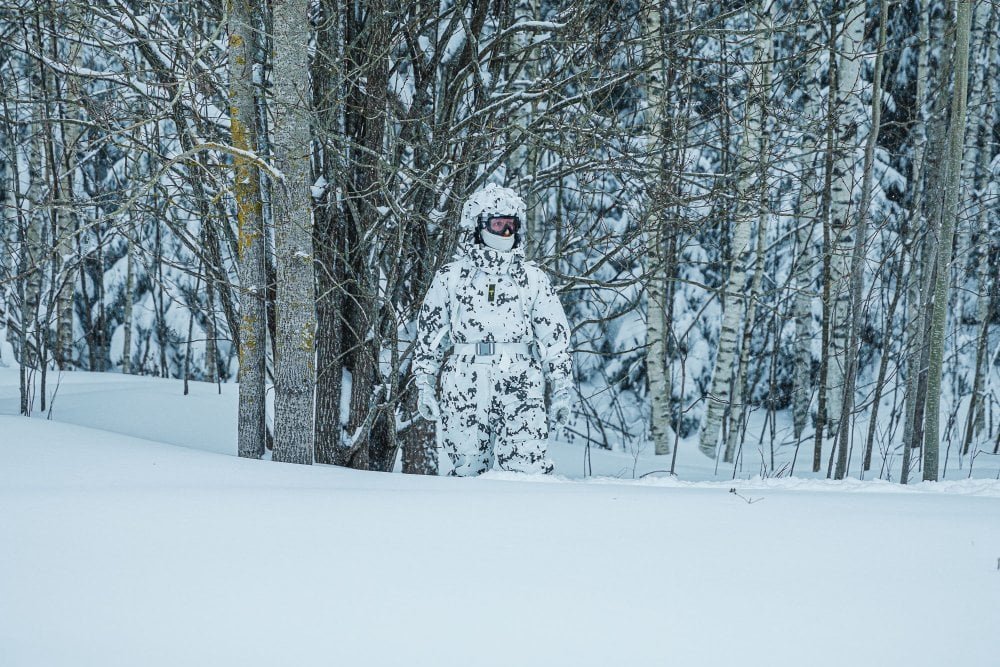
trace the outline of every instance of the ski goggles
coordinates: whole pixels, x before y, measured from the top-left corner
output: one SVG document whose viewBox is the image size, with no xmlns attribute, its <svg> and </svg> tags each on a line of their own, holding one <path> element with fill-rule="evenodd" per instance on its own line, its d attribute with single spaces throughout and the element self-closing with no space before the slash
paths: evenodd
<svg viewBox="0 0 1000 667">
<path fill-rule="evenodd" d="M 517 233 L 519 227 L 519 218 L 516 216 L 502 216 L 494 215 L 485 217 L 482 224 L 484 229 L 493 234 L 500 236 L 510 236 Z"/>
</svg>

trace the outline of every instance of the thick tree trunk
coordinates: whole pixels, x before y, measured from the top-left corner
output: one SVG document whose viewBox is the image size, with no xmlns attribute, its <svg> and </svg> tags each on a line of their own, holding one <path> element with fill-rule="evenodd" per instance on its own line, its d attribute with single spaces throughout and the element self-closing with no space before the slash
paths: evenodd
<svg viewBox="0 0 1000 667">
<path fill-rule="evenodd" d="M 315 193 L 315 237 L 317 292 L 317 373 L 315 434 L 317 463 L 347 465 L 347 451 L 343 446 L 340 408 L 343 388 L 342 299 L 344 267 L 344 249 L 343 216 L 337 196 L 341 176 L 336 141 L 342 136 L 343 109 L 342 82 L 335 65 L 343 59 L 343 42 L 341 4 L 338 0 L 321 0 L 318 6 L 316 47 L 317 53 L 313 66 L 314 97 L 328 112 L 317 117 L 316 165 L 319 172 L 317 181 L 324 186 Z"/>
<path fill-rule="evenodd" d="M 924 440 L 923 477 L 925 481 L 937 481 L 940 433 L 939 429 L 942 369 L 953 238 L 958 216 L 958 202 L 965 129 L 971 8 L 970 0 L 959 0 L 957 6 L 955 46 L 953 62 L 954 80 L 948 138 L 948 151 L 946 161 L 947 176 L 945 184 L 941 231 L 938 246 L 932 322 L 929 330 L 930 346 Z"/>
<path fill-rule="evenodd" d="M 344 205 L 347 234 L 345 261 L 345 321 L 347 332 L 344 348 L 349 353 L 352 376 L 352 390 L 347 430 L 351 451 L 348 455 L 348 465 L 362 469 L 384 466 L 395 441 L 395 430 L 386 426 L 394 423 L 394 415 L 387 402 L 396 400 L 386 391 L 393 382 L 382 375 L 378 359 L 387 336 L 395 336 L 387 330 L 387 319 L 393 317 L 382 308 L 385 301 L 380 292 L 386 288 L 371 260 L 371 232 L 377 228 L 380 217 L 379 206 L 386 202 L 378 157 L 385 139 L 391 20 L 387 0 L 371 0 L 362 14 L 348 16 L 346 36 L 349 85 L 347 133 L 356 145 L 348 159 L 348 188 Z"/>
<path fill-rule="evenodd" d="M 275 428 L 274 461 L 313 464 L 315 360 L 315 309 L 312 234 L 312 214 L 310 198 L 310 140 L 308 46 L 309 0 L 273 0 L 274 59 L 273 63 L 274 113 L 274 152 L 276 167 L 285 177 L 275 188 L 273 204 L 277 277 L 277 352 L 275 362 Z"/>
<path fill-rule="evenodd" d="M 238 428 L 238 452 L 241 457 L 261 458 L 265 450 L 266 434 L 266 320 L 264 299 L 266 288 L 264 265 L 264 233 L 259 170 L 249 159 L 237 154 L 234 158 L 234 189 L 237 211 L 240 288 L 239 394 Z M 255 40 L 255 3 L 251 0 L 231 0 L 229 7 L 230 128 L 234 147 L 243 151 L 256 152 L 258 145 L 253 73 Z"/>
</svg>

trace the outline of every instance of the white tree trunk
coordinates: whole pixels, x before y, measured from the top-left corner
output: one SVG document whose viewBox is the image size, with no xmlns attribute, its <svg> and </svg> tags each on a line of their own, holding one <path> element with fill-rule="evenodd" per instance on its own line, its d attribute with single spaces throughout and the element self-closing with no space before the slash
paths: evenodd
<svg viewBox="0 0 1000 667">
<path fill-rule="evenodd" d="M 53 175 L 53 182 L 58 181 L 59 201 L 55 202 L 56 268 L 58 275 L 53 278 L 59 281 L 56 299 L 56 343 L 55 358 L 61 370 L 72 369 L 75 277 L 77 262 L 73 260 L 74 250 L 73 240 L 76 229 L 74 217 L 76 159 L 75 154 L 77 143 L 83 132 L 84 123 L 66 122 L 70 112 L 64 101 L 69 93 L 67 83 L 63 77 L 53 76 L 52 83 L 56 92 L 54 133 L 56 141 L 52 151 L 57 163 L 53 168 L 57 173 Z M 51 42 L 51 56 L 56 63 L 65 57 L 60 51 L 59 29 L 65 27 L 57 24 L 57 16 L 49 16 L 52 31 Z M 66 15 L 62 18 L 68 26 L 79 20 L 77 3 L 66 3 Z M 75 44 L 69 47 L 69 60 L 72 66 L 78 65 L 80 50 Z"/>
<path fill-rule="evenodd" d="M 699 438 L 699 449 L 707 456 L 715 459 L 723 419 L 728 409 L 736 409 L 731 400 L 731 386 L 737 343 L 746 306 L 745 300 L 754 298 L 754 294 L 748 294 L 747 273 L 749 261 L 749 242 L 753 220 L 758 214 L 758 199 L 753 195 L 754 185 L 763 186 L 758 177 L 759 164 L 762 159 L 762 119 L 768 93 L 764 85 L 766 79 L 765 70 L 771 64 L 764 61 L 769 34 L 765 26 L 758 25 L 749 77 L 744 119 L 744 136 L 739 156 L 736 218 L 733 225 L 732 252 L 732 267 L 722 295 L 723 311 L 718 350 L 716 357 L 706 411 Z M 764 11 L 758 8 L 760 19 L 764 16 Z"/>
<path fill-rule="evenodd" d="M 819 211 L 821 160 L 817 148 L 819 144 L 819 133 L 824 114 L 821 101 L 823 83 L 817 66 L 810 76 L 805 93 L 805 129 L 802 136 L 803 172 L 809 176 L 802 179 L 802 194 L 800 198 L 800 212 L 796 234 L 797 266 L 793 314 L 796 330 L 796 350 L 793 377 L 793 427 L 796 440 L 800 439 L 808 422 L 811 396 L 813 270 L 814 259 L 812 251 L 815 240 L 814 234 Z M 805 48 L 820 48 L 822 41 L 820 8 L 815 0 L 808 2 Z"/>
<path fill-rule="evenodd" d="M 830 218 L 832 234 L 831 245 L 830 272 L 832 309 L 828 375 L 827 380 L 828 411 L 831 426 L 836 427 L 842 408 L 850 300 L 850 259 L 854 243 L 853 228 L 850 224 L 852 197 L 855 187 L 855 166 L 858 162 L 859 144 L 858 130 L 862 122 L 863 112 L 860 101 L 862 46 L 864 32 L 865 0 L 852 0 L 845 14 L 838 69 L 838 81 L 836 103 L 838 114 L 837 140 L 840 150 L 833 165 Z"/>
<path fill-rule="evenodd" d="M 965 129 L 969 47 L 971 20 L 971 3 L 967 0 L 960 0 L 957 4 L 955 49 L 953 61 L 954 78 L 949 125 L 944 202 L 941 231 L 938 243 L 933 307 L 930 331 L 930 352 L 928 370 L 927 402 L 925 411 L 923 477 L 925 481 L 937 481 L 939 473 L 938 468 L 940 436 L 939 426 L 940 420 L 941 378 L 943 362 L 944 340 L 954 232 L 958 217 L 958 203 Z"/>
<path fill-rule="evenodd" d="M 60 123 L 54 128 L 60 138 L 62 160 L 59 164 L 59 189 L 60 201 L 56 205 L 56 219 L 57 267 L 59 284 L 56 307 L 57 313 L 57 328 L 55 357 L 61 369 L 66 370 L 72 368 L 73 348 L 73 301 L 75 284 L 76 264 L 72 259 L 74 254 L 73 241 L 75 226 L 73 219 L 75 161 L 73 157 L 73 149 L 81 133 L 82 126 L 75 123 Z"/>
<path fill-rule="evenodd" d="M 310 164 L 310 148 L 308 46 L 309 35 L 308 0 L 273 0 L 274 59 L 272 72 L 274 92 L 274 134 L 273 147 L 276 165 L 284 177 L 275 189 L 273 202 L 277 274 L 275 388 L 275 440 L 273 458 L 277 461 L 307 464 L 313 463 L 313 402 L 315 378 L 314 349 L 315 313 L 311 207 L 309 186 Z"/>
<path fill-rule="evenodd" d="M 649 66 L 645 74 L 648 137 L 647 158 L 649 173 L 654 182 L 648 202 L 648 264 L 646 336 L 647 347 L 646 366 L 650 395 L 650 437 L 657 455 L 669 454 L 675 437 L 671 422 L 671 400 L 670 365 L 667 356 L 667 340 L 671 323 L 667 321 L 667 267 L 670 259 L 665 256 L 666 237 L 663 210 L 667 185 L 664 170 L 664 153 L 671 148 L 664 145 L 664 123 L 669 112 L 666 101 L 665 80 L 665 55 L 663 47 L 663 21 L 664 2 L 660 0 L 649 0 L 644 9 L 644 40 Z"/>
<path fill-rule="evenodd" d="M 850 309 L 848 345 L 845 356 L 845 377 L 840 420 L 838 456 L 835 479 L 843 479 L 847 472 L 849 443 L 853 425 L 854 397 L 857 374 L 857 357 L 862 319 L 862 296 L 868 226 L 874 175 L 874 155 L 878 140 L 881 120 L 882 78 L 885 44 L 887 33 L 888 0 L 880 0 L 880 28 L 872 90 L 872 127 L 866 141 L 864 157 L 863 182 L 852 251 L 849 283 L 850 287 L 849 303 Z"/>
</svg>

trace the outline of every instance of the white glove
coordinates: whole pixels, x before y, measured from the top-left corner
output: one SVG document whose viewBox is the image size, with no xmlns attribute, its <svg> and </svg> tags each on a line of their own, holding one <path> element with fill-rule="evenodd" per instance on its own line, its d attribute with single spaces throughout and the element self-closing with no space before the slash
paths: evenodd
<svg viewBox="0 0 1000 667">
<path fill-rule="evenodd" d="M 422 378 L 417 381 L 418 396 L 417 405 L 417 410 L 420 416 L 425 419 L 431 421 L 438 421 L 440 417 L 440 411 L 438 403 L 435 396 L 435 390 L 432 382 L 426 378 Z"/>
<path fill-rule="evenodd" d="M 565 426 L 568 422 L 571 415 L 571 405 L 570 392 L 568 388 L 563 387 L 554 391 L 551 399 L 550 412 L 553 422 L 560 428 Z"/>
</svg>

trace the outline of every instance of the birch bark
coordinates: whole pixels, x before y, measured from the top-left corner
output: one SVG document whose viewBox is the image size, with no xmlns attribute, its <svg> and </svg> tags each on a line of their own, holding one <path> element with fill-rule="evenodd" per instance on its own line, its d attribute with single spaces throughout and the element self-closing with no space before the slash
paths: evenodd
<svg viewBox="0 0 1000 667">
<path fill-rule="evenodd" d="M 760 292 L 764 270 L 764 250 L 769 214 L 767 178 L 769 161 L 768 156 L 770 138 L 766 120 L 767 104 L 770 97 L 771 79 L 770 64 L 773 60 L 773 47 L 770 16 L 762 11 L 758 17 L 754 53 L 754 64 L 759 70 L 752 79 L 758 83 L 758 99 L 760 118 L 757 167 L 759 180 L 756 189 L 757 234 L 753 276 L 751 280 L 736 375 L 732 384 L 733 398 L 729 415 L 729 423 L 723 460 L 728 463 L 733 462 L 738 438 L 741 444 L 745 433 L 744 387 L 748 371 L 753 325 L 756 313 L 757 296 Z"/>
<path fill-rule="evenodd" d="M 838 82 L 836 94 L 837 122 L 837 140 L 840 150 L 834 163 L 832 178 L 830 222 L 832 235 L 830 269 L 832 310 L 827 388 L 831 426 L 836 429 L 842 410 L 850 311 L 850 281 L 849 266 L 855 233 L 850 222 L 852 198 L 855 187 L 855 166 L 858 162 L 859 140 L 858 134 L 863 114 L 860 103 L 861 68 L 862 56 L 861 52 L 864 30 L 865 0 L 852 0 L 845 14 L 838 68 Z"/>
<path fill-rule="evenodd" d="M 667 188 L 664 158 L 667 147 L 664 140 L 666 123 L 670 123 L 666 86 L 666 56 L 664 48 L 663 15 L 666 3 L 662 0 L 651 0 L 645 8 L 644 25 L 644 43 L 648 50 L 645 83 L 648 108 L 648 158 L 650 174 L 655 183 L 649 198 L 647 215 L 649 220 L 648 263 L 650 277 L 647 284 L 647 343 L 646 366 L 650 395 L 650 434 L 657 456 L 670 453 L 674 435 L 670 415 L 671 388 L 667 355 L 667 340 L 670 324 L 667 320 L 667 258 L 664 253 L 667 233 L 663 214 Z"/>
<path fill-rule="evenodd" d="M 880 0 L 880 27 L 873 81 L 872 114 L 872 126 L 866 141 L 862 189 L 851 259 L 849 304 L 850 308 L 849 331 L 849 341 L 846 352 L 844 387 L 842 394 L 842 409 L 840 417 L 839 444 L 835 479 L 843 479 L 847 473 L 849 445 L 853 429 L 854 396 L 857 373 L 857 357 L 862 319 L 862 298 L 865 256 L 873 183 L 874 155 L 880 131 L 882 95 L 882 76 L 888 16 L 888 0 Z"/>
<path fill-rule="evenodd" d="M 273 457 L 276 461 L 307 464 L 313 464 L 313 395 L 315 380 L 314 349 L 315 326 L 311 205 L 309 187 L 310 162 L 309 85 L 308 74 L 309 0 L 273 0 L 273 21 L 274 155 L 277 168 L 285 179 L 275 187 L 273 204 L 277 271 L 275 389 L 275 440 Z"/>
<path fill-rule="evenodd" d="M 747 294 L 747 271 L 750 260 L 749 245 L 752 223 L 758 212 L 758 203 L 752 192 L 755 183 L 762 185 L 759 178 L 755 178 L 762 155 L 762 130 L 763 110 L 766 99 L 764 68 L 771 65 L 764 62 L 766 28 L 758 27 L 753 59 L 748 75 L 748 86 L 744 117 L 744 135 L 738 163 L 737 199 L 732 242 L 733 259 L 729 277 L 723 289 L 723 313 L 718 350 L 714 366 L 708 404 L 699 439 L 699 449 L 707 456 L 715 458 L 723 419 L 728 409 L 733 409 L 731 387 L 736 346 L 746 305 L 743 299 L 753 299 L 753 294 Z"/>
<path fill-rule="evenodd" d="M 808 422 L 811 392 L 812 346 L 812 318 L 811 307 L 813 295 L 813 236 L 818 216 L 820 188 L 815 185 L 817 179 L 803 178 L 800 212 L 796 234 L 797 260 L 799 264 L 795 279 L 795 291 L 793 314 L 796 332 L 796 350 L 793 374 L 793 430 L 796 440 L 800 439 Z M 806 125 L 801 142 L 804 172 L 810 175 L 818 173 L 822 161 L 817 149 L 819 144 L 819 125 L 822 120 L 822 79 L 817 65 L 811 73 L 805 91 L 805 107 L 804 112 Z M 809 0 L 806 13 L 807 21 L 805 44 L 807 49 L 817 48 L 821 43 L 821 14 L 819 4 L 814 0 Z"/>
<path fill-rule="evenodd" d="M 58 161 L 53 167 L 53 181 L 58 184 L 59 201 L 55 205 L 56 222 L 54 231 L 57 252 L 56 263 L 58 286 L 56 301 L 57 326 L 54 356 L 61 370 L 67 370 L 73 366 L 73 310 L 76 263 L 72 261 L 73 251 L 73 240 L 76 224 L 74 217 L 74 176 L 76 171 L 75 148 L 84 128 L 82 123 L 68 122 L 69 109 L 66 101 L 67 83 L 63 77 L 54 76 L 56 120 L 52 128 L 56 145 L 53 149 Z M 69 46 L 68 57 L 60 52 L 60 27 L 57 23 L 58 13 L 50 0 L 49 10 L 51 56 L 54 62 L 68 61 L 73 66 L 77 66 L 80 47 L 76 45 Z M 76 3 L 67 3 L 65 14 L 59 20 L 67 25 L 71 25 L 78 21 Z"/>
</svg>

